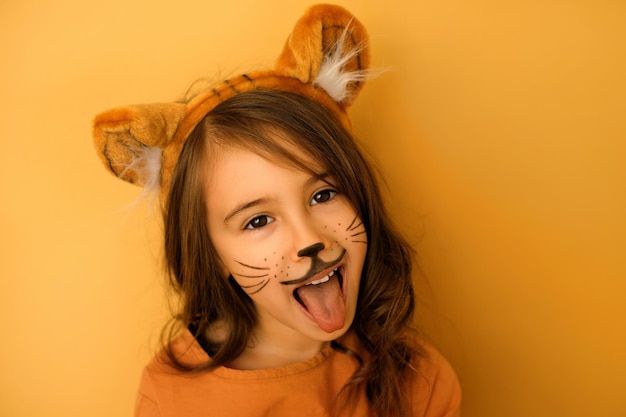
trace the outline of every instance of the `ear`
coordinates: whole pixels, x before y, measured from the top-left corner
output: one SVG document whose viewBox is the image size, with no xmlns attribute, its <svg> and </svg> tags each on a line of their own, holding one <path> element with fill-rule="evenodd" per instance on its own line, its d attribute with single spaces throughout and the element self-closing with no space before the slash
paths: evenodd
<svg viewBox="0 0 626 417">
<path fill-rule="evenodd" d="M 169 103 L 167 104 L 157 104 L 135 105 L 113 109 L 100 114 L 94 119 L 93 134 L 95 147 L 102 161 L 111 172 L 121 179 L 149 188 L 158 187 L 160 183 L 160 176 L 162 149 L 170 143 L 179 125 L 185 114 L 186 106 L 180 103 Z"/>
<path fill-rule="evenodd" d="M 296 24 L 275 64 L 276 74 L 297 78 L 304 83 L 317 85 L 325 90 L 334 100 L 344 108 L 352 104 L 368 75 L 369 59 L 368 35 L 363 25 L 349 12 L 341 7 L 333 5 L 318 5 L 310 7 L 305 14 Z"/>
</svg>

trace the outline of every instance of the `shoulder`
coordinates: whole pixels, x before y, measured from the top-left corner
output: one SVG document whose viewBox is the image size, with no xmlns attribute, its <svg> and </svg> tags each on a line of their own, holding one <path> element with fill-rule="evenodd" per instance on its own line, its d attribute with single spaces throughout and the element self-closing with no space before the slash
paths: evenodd
<svg viewBox="0 0 626 417">
<path fill-rule="evenodd" d="M 177 368 L 174 364 L 174 358 L 178 363 L 188 367 L 195 367 L 207 364 L 210 360 L 208 355 L 188 329 L 184 329 L 181 333 L 174 338 L 168 345 L 160 350 L 145 367 L 146 372 L 157 373 L 165 372 L 169 374 L 176 373 Z"/>
<path fill-rule="evenodd" d="M 135 407 L 137 416 L 156 416 L 161 414 L 156 412 L 158 404 L 163 402 L 164 397 L 169 397 L 183 386 L 188 384 L 191 374 L 180 370 L 169 355 L 175 356 L 178 362 L 187 366 L 195 366 L 206 364 L 210 359 L 189 331 L 185 330 L 176 337 L 167 348 L 161 349 L 144 368 L 140 380 Z"/>
<path fill-rule="evenodd" d="M 409 396 L 415 416 L 436 417 L 459 417 L 461 397 L 461 388 L 455 371 L 443 355 L 435 347 L 420 339 L 416 339 L 415 342 L 418 348 L 418 353 L 412 362 L 408 384 Z"/>
</svg>

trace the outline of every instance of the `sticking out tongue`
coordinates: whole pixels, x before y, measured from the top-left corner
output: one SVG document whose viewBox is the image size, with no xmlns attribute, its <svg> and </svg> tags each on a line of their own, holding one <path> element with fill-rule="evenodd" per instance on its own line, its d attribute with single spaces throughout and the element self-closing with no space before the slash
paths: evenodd
<svg viewBox="0 0 626 417">
<path fill-rule="evenodd" d="M 315 285 L 306 285 L 297 289 L 297 297 L 306 308 L 319 327 L 326 332 L 330 333 L 343 327 L 345 320 L 345 306 L 339 281 L 336 273 L 328 282 Z"/>
</svg>

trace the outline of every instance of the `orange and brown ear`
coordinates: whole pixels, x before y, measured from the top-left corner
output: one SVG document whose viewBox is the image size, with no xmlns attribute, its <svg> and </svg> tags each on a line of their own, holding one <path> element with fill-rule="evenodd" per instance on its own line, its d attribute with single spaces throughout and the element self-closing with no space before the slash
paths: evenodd
<svg viewBox="0 0 626 417">
<path fill-rule="evenodd" d="M 186 111 L 186 105 L 178 103 L 134 105 L 109 110 L 96 116 L 93 125 L 93 132 L 94 144 L 100 158 L 107 168 L 119 178 L 142 186 L 159 180 L 161 150 L 170 143 Z"/>
<path fill-rule="evenodd" d="M 275 72 L 280 75 L 296 78 L 306 84 L 316 84 L 325 89 L 332 98 L 344 107 L 351 105 L 367 77 L 370 59 L 367 32 L 364 26 L 347 10 L 339 6 L 322 4 L 310 7 L 296 24 L 275 64 Z M 337 68 L 330 68 L 331 74 L 327 74 L 330 65 Z M 322 74 L 325 80 L 321 82 Z M 339 82 L 342 87 L 336 87 Z"/>
</svg>

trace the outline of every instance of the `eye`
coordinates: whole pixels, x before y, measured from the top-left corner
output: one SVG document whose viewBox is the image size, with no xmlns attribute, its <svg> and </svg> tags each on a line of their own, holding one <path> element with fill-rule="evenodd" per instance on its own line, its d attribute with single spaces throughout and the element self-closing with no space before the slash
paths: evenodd
<svg viewBox="0 0 626 417">
<path fill-rule="evenodd" d="M 257 229 L 261 228 L 274 221 L 274 219 L 266 215 L 262 215 L 256 217 L 252 219 L 245 225 L 244 229 L 251 230 Z"/>
<path fill-rule="evenodd" d="M 314 195 L 310 203 L 312 205 L 314 205 L 324 203 L 334 198 L 337 193 L 337 191 L 330 189 L 326 189 L 320 191 L 315 194 Z"/>
</svg>

